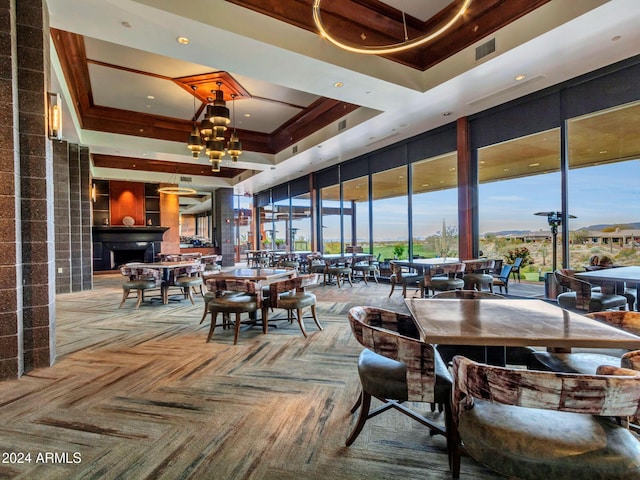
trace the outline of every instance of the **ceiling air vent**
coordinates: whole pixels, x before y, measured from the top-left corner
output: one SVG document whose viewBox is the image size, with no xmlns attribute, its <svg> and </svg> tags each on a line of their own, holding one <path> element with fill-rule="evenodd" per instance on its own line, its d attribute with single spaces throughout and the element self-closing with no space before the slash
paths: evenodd
<svg viewBox="0 0 640 480">
<path fill-rule="evenodd" d="M 477 47 L 476 50 L 475 60 L 477 61 L 495 52 L 495 38 L 494 38 Z"/>
<path fill-rule="evenodd" d="M 190 182 L 192 181 L 192 177 L 181 176 L 180 179 L 181 182 Z"/>
<path fill-rule="evenodd" d="M 341 131 L 345 129 L 346 127 L 346 119 L 342 120 L 338 123 L 338 131 Z"/>
</svg>

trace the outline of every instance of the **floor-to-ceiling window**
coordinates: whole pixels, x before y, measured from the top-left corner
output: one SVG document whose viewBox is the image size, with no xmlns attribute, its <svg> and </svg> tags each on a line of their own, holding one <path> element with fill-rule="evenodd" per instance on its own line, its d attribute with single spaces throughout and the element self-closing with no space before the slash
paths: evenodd
<svg viewBox="0 0 640 480">
<path fill-rule="evenodd" d="M 409 237 L 408 232 L 408 202 L 407 179 L 407 166 L 403 166 L 372 174 L 372 214 L 373 236 L 373 255 L 381 254 L 381 259 L 388 258 L 392 259 L 396 257 L 402 259 L 408 256 Z"/>
<path fill-rule="evenodd" d="M 569 213 L 577 218 L 569 220 L 571 240 L 570 249 L 570 267 L 583 268 L 591 256 L 608 257 L 617 265 L 637 265 L 640 260 L 640 137 L 637 130 L 640 123 L 640 101 L 572 119 L 567 122 L 569 154 L 568 195 Z"/>
<path fill-rule="evenodd" d="M 252 249 L 251 237 L 252 219 L 252 198 L 244 196 L 235 195 L 234 200 L 235 250 L 236 261 L 240 261 L 245 259 L 245 251 Z"/>
<path fill-rule="evenodd" d="M 311 198 L 309 193 L 305 193 L 292 198 L 292 219 L 291 226 L 292 250 L 297 251 L 310 251 L 311 247 L 312 232 L 311 213 Z"/>
<path fill-rule="evenodd" d="M 340 185 L 336 184 L 321 189 L 320 194 L 321 209 L 322 247 L 322 252 L 326 254 L 340 253 L 342 250 L 341 242 L 342 238 L 341 229 L 341 218 Z"/>
<path fill-rule="evenodd" d="M 443 155 L 419 161 L 412 164 L 412 234 L 413 258 L 458 257 L 458 211 L 457 188 L 457 155 L 453 153 Z"/>
<path fill-rule="evenodd" d="M 480 249 L 485 257 L 513 261 L 514 256 L 525 256 L 527 264 L 522 273 L 531 273 L 531 277 L 537 279 L 539 271 L 551 271 L 553 262 L 553 244 L 547 217 L 535 214 L 551 211 L 561 211 L 560 138 L 560 128 L 547 131 L 481 148 L 478 152 L 478 194 Z M 560 238 L 557 238 L 557 265 L 561 264 Z"/>
<path fill-rule="evenodd" d="M 343 222 L 344 244 L 361 247 L 363 252 L 370 253 L 369 220 L 369 191 L 368 176 L 363 176 L 358 178 L 342 182 L 343 196 Z"/>
</svg>

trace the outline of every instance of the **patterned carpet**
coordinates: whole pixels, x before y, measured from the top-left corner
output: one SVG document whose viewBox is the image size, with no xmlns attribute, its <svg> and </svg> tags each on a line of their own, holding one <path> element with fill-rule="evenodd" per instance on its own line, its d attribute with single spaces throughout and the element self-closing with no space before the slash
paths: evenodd
<svg viewBox="0 0 640 480">
<path fill-rule="evenodd" d="M 368 304 L 406 311 L 399 291 L 388 300 L 389 285 L 355 283 L 353 287 L 320 286 L 315 288 L 323 331 L 319 333 L 312 320 L 305 322 L 310 337 L 305 340 L 296 324 L 288 324 L 282 311 L 272 313 L 275 325 L 265 337 L 259 327 L 243 330 L 235 347 L 231 330 L 217 329 L 211 343 L 205 343 L 209 322 L 199 325 L 204 305 L 200 296 L 192 306 L 189 301 L 144 303 L 138 311 L 132 298 L 119 310 L 121 276 L 96 275 L 94 291 L 57 296 L 57 361 L 51 368 L 32 371 L 18 380 L 2 382 L 0 392 L 0 452 L 31 454 L 29 459 L 6 453 L 0 461 L 0 478 L 23 479 L 381 479 L 450 479 L 444 437 L 431 437 L 425 427 L 392 410 L 369 421 L 358 440 L 349 448 L 343 446 L 353 420 L 350 410 L 360 389 L 355 366 L 360 347 L 352 337 L 345 314 L 351 306 Z M 501 477 L 464 457 L 461 478 L 484 479 Z M 416 406 L 425 412 L 428 406 Z"/>
</svg>

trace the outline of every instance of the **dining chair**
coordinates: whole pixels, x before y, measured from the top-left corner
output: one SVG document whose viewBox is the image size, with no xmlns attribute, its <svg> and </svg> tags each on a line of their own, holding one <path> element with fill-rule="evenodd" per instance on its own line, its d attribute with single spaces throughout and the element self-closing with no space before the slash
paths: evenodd
<svg viewBox="0 0 640 480">
<path fill-rule="evenodd" d="M 430 266 L 430 268 L 425 268 L 421 285 L 421 298 L 429 295 L 430 288 L 435 296 L 436 291 L 450 291 L 463 289 L 464 285 L 464 280 L 462 279 L 466 266 L 463 262 L 458 263 L 454 263 Z"/>
<path fill-rule="evenodd" d="M 501 294 L 503 293 L 503 286 L 505 290 L 505 294 L 508 294 L 508 284 L 512 267 L 512 265 L 506 264 L 502 266 L 502 267 L 498 275 L 494 275 L 493 286 L 497 286 Z"/>
<path fill-rule="evenodd" d="M 518 281 L 520 284 L 521 278 L 520 269 L 521 269 L 523 258 L 521 257 L 516 257 L 513 264 L 512 265 L 511 273 L 515 281 L 516 277 Z"/>
<path fill-rule="evenodd" d="M 182 290 L 184 297 L 189 299 L 193 305 L 195 304 L 192 291 L 199 291 L 202 296 L 204 296 L 203 287 L 204 284 L 202 275 L 205 269 L 205 264 L 200 263 L 195 265 L 190 265 L 174 270 L 173 283 L 165 288 L 165 295 L 168 295 L 168 289 L 173 286 Z"/>
<path fill-rule="evenodd" d="M 596 312 L 614 308 L 621 309 L 625 309 L 627 304 L 627 298 L 621 295 L 605 293 L 598 291 L 594 291 L 593 287 L 590 283 L 575 277 L 575 271 L 569 269 L 555 270 L 554 275 L 557 282 L 561 287 L 568 291 L 561 293 L 557 296 L 557 302 L 560 307 L 570 310 L 581 312 Z"/>
<path fill-rule="evenodd" d="M 372 255 L 369 255 L 365 257 L 359 257 L 359 261 L 352 263 L 352 270 L 354 278 L 358 274 L 362 275 L 365 285 L 368 284 L 368 277 L 372 276 L 375 282 L 378 283 L 378 277 L 380 273 L 379 268 L 379 264 L 373 259 L 376 258 Z"/>
<path fill-rule="evenodd" d="M 634 368 L 636 361 L 640 355 L 640 351 L 631 352 L 627 349 L 574 348 L 568 353 L 559 353 L 544 351 L 535 351 L 529 358 L 527 365 L 529 369 L 573 373 L 594 374 L 599 366 L 603 365 L 626 366 L 626 368 Z M 640 335 L 640 312 L 619 311 L 604 311 L 591 313 L 584 315 L 637 335 Z"/>
<path fill-rule="evenodd" d="M 417 326 L 411 316 L 379 308 L 367 306 L 357 306 L 349 310 L 348 317 L 354 337 L 364 348 L 360 354 L 358 362 L 358 369 L 361 385 L 361 393 L 351 410 L 352 414 L 360 409 L 356 422 L 346 440 L 346 446 L 350 446 L 360 434 L 367 420 L 392 408 L 427 426 L 432 434 L 441 434 L 448 438 L 449 425 L 452 419 L 450 407 L 451 377 L 445 365 L 432 345 L 421 341 Z M 439 405 L 445 412 L 445 427 L 404 405 L 408 402 L 427 402 L 431 404 L 433 413 L 435 405 Z M 380 406 L 370 411 L 372 396 L 382 402 Z"/>
<path fill-rule="evenodd" d="M 129 296 L 131 291 L 135 289 L 137 296 L 136 309 L 138 309 L 144 299 L 144 295 L 147 290 L 158 289 L 162 289 L 162 284 L 160 271 L 151 268 L 122 266 L 120 269 L 121 274 L 128 278 L 122 283 L 123 295 L 119 307 L 121 308 Z"/>
<path fill-rule="evenodd" d="M 392 273 L 390 277 L 391 289 L 389 296 L 390 298 L 393 293 L 396 285 L 402 285 L 402 295 L 405 299 L 408 286 L 416 287 L 422 291 L 422 285 L 423 277 L 413 270 L 413 272 L 405 271 L 405 268 L 393 261 L 390 261 L 389 265 Z"/>
<path fill-rule="evenodd" d="M 352 277 L 351 278 L 352 273 L 351 264 L 352 258 L 346 257 L 340 257 L 336 258 L 324 258 L 326 268 L 324 272 L 325 276 L 324 284 L 327 285 L 326 277 L 328 276 L 330 282 L 332 277 L 335 277 L 338 288 L 340 288 L 345 279 L 353 288 Z"/>
<path fill-rule="evenodd" d="M 595 375 L 545 372 L 492 366 L 475 362 L 462 356 L 456 356 L 453 361 L 453 374 L 451 446 L 451 466 L 453 478 L 459 478 L 461 445 L 467 454 L 483 465 L 505 476 L 526 479 L 552 478 L 556 480 L 593 479 L 640 479 L 640 442 L 620 419 L 640 415 L 640 371 L 606 366 L 599 368 Z"/>
<path fill-rule="evenodd" d="M 470 260 L 464 262 L 466 266 L 465 272 L 462 277 L 464 281 L 464 289 L 469 290 L 474 290 L 482 291 L 483 289 L 487 289 L 491 292 L 493 292 L 493 281 L 494 277 L 491 273 L 494 267 L 494 260 L 484 259 L 478 260 Z"/>
<path fill-rule="evenodd" d="M 264 296 L 262 304 L 262 318 L 264 324 L 268 324 L 269 309 L 279 308 L 287 310 L 287 318 L 292 324 L 294 316 L 304 337 L 309 337 L 304 324 L 303 309 L 310 308 L 312 317 L 318 329 L 323 330 L 317 316 L 316 307 L 317 300 L 314 294 L 304 290 L 313 285 L 317 285 L 319 276 L 316 274 L 309 274 L 270 283 L 267 287 L 267 294 Z"/>
<path fill-rule="evenodd" d="M 438 344 L 437 349 L 443 361 L 448 365 L 455 355 L 462 355 L 477 361 L 484 362 L 487 357 L 487 346 L 477 345 L 460 345 Z M 473 290 L 457 290 L 438 293 L 433 296 L 434 299 L 469 299 L 474 300 L 483 299 L 487 300 L 496 299 L 505 299 L 502 295 L 489 292 Z M 531 354 L 536 351 L 533 347 L 507 346 L 504 352 L 505 363 L 511 365 L 527 365 Z M 500 347 L 491 347 L 494 348 L 502 348 Z"/>
<path fill-rule="evenodd" d="M 207 344 L 211 339 L 214 333 L 217 323 L 217 317 L 218 313 L 223 313 L 223 329 L 231 325 L 229 314 L 235 314 L 234 346 L 238 340 L 240 329 L 242 323 L 256 323 L 256 320 L 250 319 L 243 322 L 240 317 L 244 313 L 250 313 L 257 312 L 261 307 L 262 295 L 258 283 L 250 280 L 228 279 L 209 279 L 207 282 L 208 288 L 214 292 L 214 296 L 206 303 L 207 312 L 211 314 L 211 320 L 210 329 L 206 340 Z M 262 325 L 264 334 L 267 334 L 267 323 L 263 318 Z"/>
</svg>

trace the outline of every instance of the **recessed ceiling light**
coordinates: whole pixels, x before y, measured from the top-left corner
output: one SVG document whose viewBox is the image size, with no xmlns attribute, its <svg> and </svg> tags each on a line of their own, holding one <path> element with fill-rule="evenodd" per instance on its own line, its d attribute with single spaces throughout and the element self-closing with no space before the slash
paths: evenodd
<svg viewBox="0 0 640 480">
<path fill-rule="evenodd" d="M 525 75 L 521 74 L 516 76 L 513 78 L 517 81 L 521 81 L 525 79 L 526 77 Z"/>
<path fill-rule="evenodd" d="M 531 167 L 535 167 L 540 166 L 540 163 L 532 163 L 527 166 Z"/>
<path fill-rule="evenodd" d="M 184 45 L 188 45 L 190 42 L 189 38 L 184 36 L 180 36 L 176 38 L 176 39 L 178 43 Z"/>
<path fill-rule="evenodd" d="M 607 154 L 608 152 L 607 150 L 603 150 L 598 153 L 602 154 Z"/>
<path fill-rule="evenodd" d="M 612 36 L 611 41 L 617 41 L 621 39 L 622 37 L 619 35 L 617 35 L 613 37 Z"/>
<path fill-rule="evenodd" d="M 148 95 L 147 98 L 148 99 L 152 100 L 156 98 L 152 95 Z"/>
<path fill-rule="evenodd" d="M 453 113 L 451 112 L 450 112 L 446 111 L 448 112 L 444 112 L 443 111 L 442 116 L 449 116 Z"/>
<path fill-rule="evenodd" d="M 127 28 L 131 28 L 131 24 L 130 23 L 126 21 L 122 21 L 121 24 L 123 27 Z"/>
<path fill-rule="evenodd" d="M 338 81 L 340 82 L 335 82 L 334 85 L 334 87 L 342 87 L 344 86 L 343 82 L 342 82 Z"/>
<path fill-rule="evenodd" d="M 249 118 L 250 116 L 251 118 L 251 114 L 249 113 L 245 113 L 244 116 L 245 117 Z"/>
</svg>

